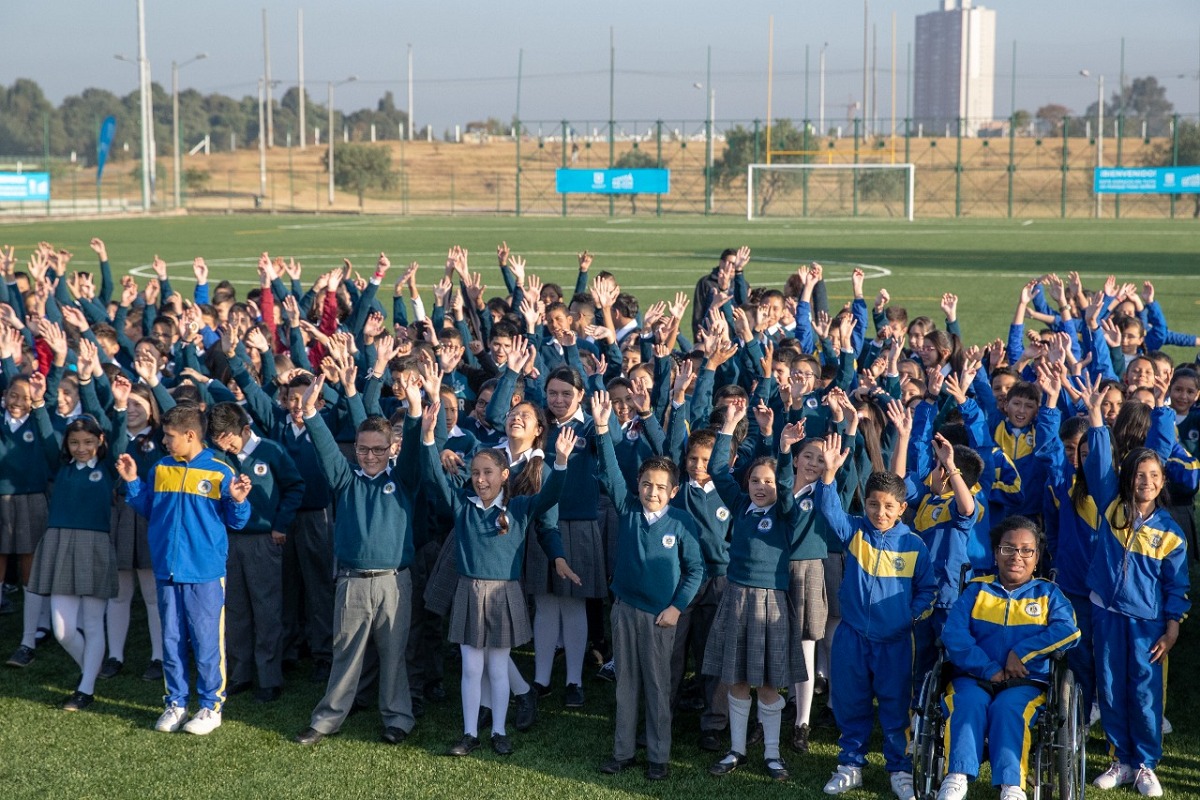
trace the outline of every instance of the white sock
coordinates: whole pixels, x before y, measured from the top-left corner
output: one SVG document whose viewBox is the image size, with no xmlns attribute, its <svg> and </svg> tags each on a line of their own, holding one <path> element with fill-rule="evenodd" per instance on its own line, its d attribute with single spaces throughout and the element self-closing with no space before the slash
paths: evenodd
<svg viewBox="0 0 1200 800">
<path fill-rule="evenodd" d="M 64 649 L 81 668 L 83 667 L 84 649 L 84 637 L 78 630 L 82 605 L 82 597 L 59 595 L 51 595 L 50 602 L 52 613 L 52 624 L 55 637 Z"/>
<path fill-rule="evenodd" d="M 758 705 L 758 719 L 763 724 L 764 744 L 764 756 L 768 761 L 780 758 L 779 746 L 781 719 L 781 712 L 785 703 L 783 697 L 778 697 L 772 703 L 766 704 L 760 699 Z"/>
<path fill-rule="evenodd" d="M 508 680 L 511 692 L 515 695 L 524 695 L 530 691 L 530 687 L 515 664 L 510 655 L 507 666 Z"/>
<path fill-rule="evenodd" d="M 808 724 L 810 719 L 815 686 L 816 666 L 815 668 L 817 642 L 804 639 L 801 643 L 804 661 L 809 680 L 793 685 L 793 692 L 796 699 L 796 714 L 795 725 Z"/>
<path fill-rule="evenodd" d="M 510 661 L 508 648 L 487 648 L 486 655 L 490 684 L 491 695 L 493 699 L 492 714 L 492 734 L 506 734 L 505 724 L 508 707 L 509 689 L 509 681 L 507 665 Z"/>
<path fill-rule="evenodd" d="M 80 618 L 84 641 L 83 656 L 81 667 L 83 673 L 77 690 L 89 695 L 94 694 L 95 683 L 103 663 L 105 650 L 104 615 L 107 603 L 104 599 L 92 597 L 83 597 Z"/>
<path fill-rule="evenodd" d="M 23 619 L 23 632 L 21 644 L 32 649 L 36 647 L 36 633 L 42 614 L 45 598 L 30 591 L 26 588 L 23 593 L 24 598 Z M 50 627 L 49 623 L 44 627 Z"/>
<path fill-rule="evenodd" d="M 728 712 L 731 737 L 731 748 L 734 752 L 745 755 L 747 749 L 746 745 L 749 716 L 752 703 L 751 699 L 737 699 L 730 693 L 728 697 L 729 708 Z"/>
<path fill-rule="evenodd" d="M 586 605 L 585 599 L 569 598 L 561 598 L 562 632 L 565 651 L 566 673 L 566 684 L 582 685 L 582 673 L 583 663 L 586 652 L 588 636 Z"/>
<path fill-rule="evenodd" d="M 550 685 L 555 649 L 560 635 L 561 617 L 561 599 L 552 595 L 540 595 L 537 599 L 534 621 L 535 671 L 535 682 L 544 686 Z"/>
<path fill-rule="evenodd" d="M 464 735 L 478 736 L 478 720 L 481 701 L 482 680 L 485 660 L 485 650 L 464 645 L 460 645 L 462 660 L 461 690 L 464 724 Z"/>
<path fill-rule="evenodd" d="M 123 662 L 125 661 L 124 650 L 130 623 L 131 605 L 134 592 L 134 572 L 130 570 L 118 570 L 118 592 L 116 597 L 108 600 L 106 604 L 106 624 L 109 656 Z"/>
<path fill-rule="evenodd" d="M 138 569 L 137 574 L 142 595 L 146 606 L 148 627 L 151 646 L 151 660 L 162 661 L 163 653 L 162 624 L 158 609 L 156 581 L 152 569 Z"/>
</svg>

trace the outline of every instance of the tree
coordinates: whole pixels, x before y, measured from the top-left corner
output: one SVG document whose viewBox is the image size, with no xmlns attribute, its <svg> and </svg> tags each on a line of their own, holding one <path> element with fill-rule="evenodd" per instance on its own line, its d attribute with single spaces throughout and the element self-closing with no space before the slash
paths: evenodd
<svg viewBox="0 0 1200 800">
<path fill-rule="evenodd" d="M 636 147 L 625 152 L 614 161 L 613 169 L 641 169 L 656 168 L 660 166 L 656 158 Z M 631 213 L 636 216 L 637 210 L 637 194 L 628 194 L 631 205 Z"/>
<path fill-rule="evenodd" d="M 1038 108 L 1035 117 L 1047 136 L 1058 136 L 1062 134 L 1062 128 L 1063 120 L 1071 115 L 1071 110 L 1061 104 L 1049 104 Z"/>
<path fill-rule="evenodd" d="M 1177 164 L 1183 166 L 1200 165 L 1200 124 L 1180 120 L 1176 133 L 1178 146 L 1178 159 L 1176 163 L 1176 148 L 1171 140 L 1159 144 L 1147 159 L 1147 166 L 1172 166 Z M 1191 194 L 1194 205 L 1193 218 L 1200 218 L 1200 194 Z"/>
<path fill-rule="evenodd" d="M 1141 78 L 1135 78 L 1122 90 L 1114 92 L 1111 101 L 1105 105 L 1105 115 L 1115 119 L 1118 115 L 1124 116 L 1126 123 L 1126 131 L 1140 136 L 1142 122 L 1146 123 L 1147 136 L 1156 137 L 1169 135 L 1171 118 L 1174 108 L 1172 103 L 1166 99 L 1166 87 L 1160 86 L 1154 75 Z M 1093 102 L 1086 111 L 1087 116 L 1095 118 L 1097 111 L 1097 103 Z"/>
<path fill-rule="evenodd" d="M 726 145 L 722 157 L 713 162 L 713 181 L 726 189 L 737 181 L 745 179 L 749 164 L 766 162 L 766 128 L 760 128 L 756 133 L 739 125 L 725 132 Z M 758 215 L 764 215 L 772 202 L 778 197 L 789 192 L 801 182 L 801 175 L 792 171 L 765 171 L 758 175 L 755 195 L 759 204 Z M 781 119 L 773 124 L 771 130 L 771 150 L 803 150 L 805 143 L 804 133 L 796 128 L 791 120 Z M 804 163 L 796 157 L 772 157 L 772 163 Z"/>
<path fill-rule="evenodd" d="M 1028 127 L 1033 117 L 1028 110 L 1022 109 L 1017 109 L 1012 115 L 1011 124 L 1017 134 L 1019 134 Z"/>
<path fill-rule="evenodd" d="M 391 168 L 391 155 L 387 146 L 374 146 L 367 144 L 339 144 L 336 148 L 334 163 L 334 181 L 336 186 L 357 193 L 361 212 L 363 207 L 365 193 L 370 189 L 377 189 L 387 191 L 395 187 L 398 178 Z M 322 159 L 328 171 L 328 150 Z"/>
</svg>

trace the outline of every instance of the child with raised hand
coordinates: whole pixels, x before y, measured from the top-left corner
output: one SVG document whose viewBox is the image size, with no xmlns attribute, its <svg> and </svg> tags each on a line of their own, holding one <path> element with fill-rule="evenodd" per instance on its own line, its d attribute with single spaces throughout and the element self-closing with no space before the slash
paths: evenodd
<svg viewBox="0 0 1200 800">
<path fill-rule="evenodd" d="M 892 789 L 899 800 L 914 800 L 911 760 L 905 754 L 910 705 L 914 624 L 932 614 L 937 585 L 929 554 L 923 540 L 900 521 L 907 508 L 905 482 L 893 473 L 873 472 L 865 486 L 864 516 L 850 516 L 843 508 L 837 492 L 836 475 L 849 456 L 837 434 L 825 437 L 823 478 L 816 488 L 816 503 L 834 535 L 846 545 L 845 574 L 839 595 L 843 619 L 834 636 L 831 658 L 834 674 L 831 684 L 831 702 L 840 732 L 838 768 L 823 790 L 830 795 L 841 794 L 862 785 L 862 775 L 876 700 L 884 736 L 883 751 Z M 838 668 L 858 670 L 852 675 L 837 673 Z"/>
<path fill-rule="evenodd" d="M 250 507 L 246 499 L 252 487 L 247 476 L 237 477 L 204 446 L 206 428 L 204 414 L 197 406 L 177 405 L 163 418 L 163 445 L 168 455 L 150 470 L 144 483 L 139 477 L 137 463 L 127 452 L 117 460 L 117 472 L 126 483 L 127 504 L 149 520 L 148 535 L 163 627 L 166 708 L 154 727 L 161 732 L 185 731 L 203 736 L 219 726 L 226 692 L 224 633 L 224 579 L 228 545 L 226 527 L 240 529 L 249 519 Z M 189 652 L 195 656 L 201 709 L 188 721 L 187 717 Z"/>
<path fill-rule="evenodd" d="M 48 529 L 35 552 L 29 590 L 49 597 L 54 636 L 82 670 L 76 690 L 61 705 L 65 711 L 79 711 L 91 706 L 105 651 L 104 615 L 108 600 L 117 595 L 117 558 L 109 533 L 112 517 L 112 499 L 116 476 L 115 458 L 125 450 L 125 410 L 131 386 L 125 378 L 119 378 L 113 382 L 114 412 L 113 450 L 108 449 L 105 435 L 93 418 L 84 415 L 67 424 L 49 508 Z"/>
<path fill-rule="evenodd" d="M 448 508 L 454 519 L 458 581 L 451 612 L 449 638 L 461 647 L 463 668 L 461 689 L 464 720 L 464 736 L 450 750 L 449 755 L 465 756 L 480 746 L 477 727 L 485 662 L 490 680 L 490 691 L 493 701 L 491 746 L 497 754 L 508 755 L 513 751 L 505 727 L 509 686 L 509 661 L 511 648 L 524 644 L 533 638 L 520 579 L 528 534 L 534 532 L 560 578 L 579 582 L 563 557 L 558 531 L 536 527 L 536 518 L 557 502 L 565 483 L 567 460 L 576 445 L 573 431 L 563 431 L 557 439 L 555 468 L 536 494 L 512 496 L 506 491 L 510 472 L 506 455 L 494 449 L 480 450 L 470 461 L 470 490 L 450 487 L 434 442 L 440 402 L 425 409 L 422 419 L 422 458 L 426 482 L 440 507 Z"/>
<path fill-rule="evenodd" d="M 595 421 L 600 460 L 600 479 L 613 503 L 618 518 L 616 554 L 611 588 L 615 597 L 612 616 L 617 702 L 613 757 L 600 768 L 603 773 L 614 774 L 634 765 L 639 694 L 645 692 L 647 743 L 647 780 L 660 780 L 667 777 L 671 740 L 671 664 L 677 622 L 699 589 L 704 573 L 697 526 L 688 513 L 669 504 L 678 490 L 678 472 L 673 462 L 663 456 L 647 458 L 638 469 L 636 494 L 630 489 L 620 468 L 609 427 L 612 416 L 612 402 L 607 392 L 596 392 L 591 399 L 592 416 Z"/>
<path fill-rule="evenodd" d="M 1154 771 L 1162 755 L 1164 684 L 1167 656 L 1178 638 L 1180 623 L 1190 608 L 1187 556 L 1183 533 L 1165 508 L 1165 468 L 1158 454 L 1147 447 L 1135 447 L 1115 466 L 1111 439 L 1101 413 L 1102 393 L 1092 387 L 1084 394 L 1091 425 L 1087 433 L 1088 455 L 1083 464 L 1089 488 L 1101 516 L 1087 583 L 1091 593 L 1098 694 L 1102 723 L 1115 760 L 1093 783 L 1102 790 L 1133 782 L 1143 796 L 1161 796 L 1162 788 Z"/>
<path fill-rule="evenodd" d="M 781 713 L 785 702 L 776 689 L 807 680 L 802 652 L 787 594 L 789 553 L 797 537 L 797 508 L 792 492 L 794 477 L 791 448 L 803 438 L 798 424 L 787 425 L 780 434 L 778 459 L 767 457 L 755 459 L 748 468 L 745 491 L 732 476 L 729 465 L 732 434 L 747 413 L 747 402 L 739 397 L 728 405 L 710 462 L 710 471 L 717 490 L 733 518 L 726 588 L 722 596 L 705 653 L 703 674 L 715 676 L 728 686 L 731 750 L 709 768 L 710 775 L 726 775 L 745 763 L 752 688 L 758 687 L 759 721 L 763 724 L 765 767 L 772 779 L 787 780 L 791 775 L 779 752 Z"/>
</svg>

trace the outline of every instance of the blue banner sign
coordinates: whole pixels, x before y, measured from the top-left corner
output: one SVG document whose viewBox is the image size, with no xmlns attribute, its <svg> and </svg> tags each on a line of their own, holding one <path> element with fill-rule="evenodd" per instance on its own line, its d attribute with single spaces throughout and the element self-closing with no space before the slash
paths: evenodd
<svg viewBox="0 0 1200 800">
<path fill-rule="evenodd" d="M 115 134 L 116 121 L 114 116 L 109 115 L 102 123 L 97 142 L 97 175 L 96 179 L 98 184 L 101 182 L 102 176 Z"/>
<path fill-rule="evenodd" d="M 40 201 L 44 202 L 50 200 L 50 175 L 46 172 L 27 172 L 23 173 L 5 172 L 0 172 L 0 202 L 35 201 Z"/>
<path fill-rule="evenodd" d="M 1148 168 L 1136 167 L 1100 168 L 1094 169 L 1094 189 L 1095 193 L 1120 194 L 1171 194 L 1200 193 L 1200 166 Z"/>
<path fill-rule="evenodd" d="M 557 169 L 556 174 L 556 192 L 562 193 L 609 194 L 669 194 L 669 169 L 599 169 L 595 170 L 581 169 Z"/>
</svg>

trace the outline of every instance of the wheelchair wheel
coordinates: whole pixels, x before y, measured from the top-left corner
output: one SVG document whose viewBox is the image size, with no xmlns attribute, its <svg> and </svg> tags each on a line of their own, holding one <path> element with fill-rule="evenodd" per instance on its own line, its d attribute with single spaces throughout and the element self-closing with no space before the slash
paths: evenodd
<svg viewBox="0 0 1200 800">
<path fill-rule="evenodd" d="M 945 722 L 942 710 L 942 695 L 944 687 L 941 680 L 943 661 L 940 657 L 933 669 L 924 678 L 920 697 L 920 715 L 914 720 L 913 741 L 913 766 L 914 792 L 917 800 L 932 800 L 936 798 L 945 755 L 943 751 L 943 731 Z"/>
<path fill-rule="evenodd" d="M 1055 739 L 1057 778 L 1061 800 L 1082 800 L 1085 793 L 1086 747 L 1087 727 L 1083 718 L 1082 695 L 1071 670 L 1064 670 L 1057 698 L 1058 727 Z"/>
</svg>

